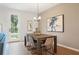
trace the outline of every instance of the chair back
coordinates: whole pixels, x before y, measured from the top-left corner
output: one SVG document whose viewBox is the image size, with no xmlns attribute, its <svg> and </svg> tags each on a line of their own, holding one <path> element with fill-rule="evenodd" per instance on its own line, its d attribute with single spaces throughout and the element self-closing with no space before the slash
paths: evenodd
<svg viewBox="0 0 79 59">
<path fill-rule="evenodd" d="M 48 49 L 53 47 L 53 38 L 48 38 L 45 42 L 44 44 Z"/>
</svg>

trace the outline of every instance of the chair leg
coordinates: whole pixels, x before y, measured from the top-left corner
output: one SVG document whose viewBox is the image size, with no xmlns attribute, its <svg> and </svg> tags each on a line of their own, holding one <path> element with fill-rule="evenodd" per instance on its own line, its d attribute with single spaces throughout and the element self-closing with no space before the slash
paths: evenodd
<svg viewBox="0 0 79 59">
<path fill-rule="evenodd" d="M 26 46 L 26 36 L 24 36 L 24 46 Z"/>
</svg>

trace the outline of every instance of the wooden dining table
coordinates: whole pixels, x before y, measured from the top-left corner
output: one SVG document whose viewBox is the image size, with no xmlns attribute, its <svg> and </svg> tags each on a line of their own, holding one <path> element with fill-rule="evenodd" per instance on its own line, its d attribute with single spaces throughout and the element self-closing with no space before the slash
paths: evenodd
<svg viewBox="0 0 79 59">
<path fill-rule="evenodd" d="M 46 41 L 47 38 L 52 38 L 54 41 L 54 53 L 57 53 L 57 36 L 45 34 L 27 34 L 30 36 L 35 40 L 37 41 L 37 47 L 40 48 L 41 44 L 40 42 L 42 41 Z M 53 42 L 52 41 L 52 43 L 53 43 Z"/>
</svg>

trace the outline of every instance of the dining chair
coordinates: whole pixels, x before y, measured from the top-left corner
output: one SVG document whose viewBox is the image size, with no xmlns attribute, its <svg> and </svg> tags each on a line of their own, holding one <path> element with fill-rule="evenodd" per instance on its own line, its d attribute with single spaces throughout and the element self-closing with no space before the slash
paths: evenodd
<svg viewBox="0 0 79 59">
<path fill-rule="evenodd" d="M 53 51 L 53 47 L 54 43 L 52 38 L 47 38 L 44 44 L 41 45 L 42 49 L 42 52 L 44 52 L 44 51 L 50 54 L 54 54 Z"/>
</svg>

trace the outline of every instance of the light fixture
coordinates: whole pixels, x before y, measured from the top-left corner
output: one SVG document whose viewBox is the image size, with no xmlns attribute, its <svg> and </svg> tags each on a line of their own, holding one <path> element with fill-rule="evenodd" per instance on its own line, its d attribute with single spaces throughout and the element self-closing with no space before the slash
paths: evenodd
<svg viewBox="0 0 79 59">
<path fill-rule="evenodd" d="M 35 22 L 33 23 L 35 23 L 35 27 L 33 28 L 35 28 L 35 32 L 38 33 L 40 32 L 39 26 L 41 18 L 41 16 L 39 14 L 39 3 L 37 3 L 36 6 L 36 16 L 34 17 L 33 18 Z"/>
<path fill-rule="evenodd" d="M 39 3 L 36 4 L 37 12 L 36 13 L 36 17 L 33 17 L 33 19 L 37 21 L 41 20 L 41 16 L 39 14 Z"/>
</svg>

